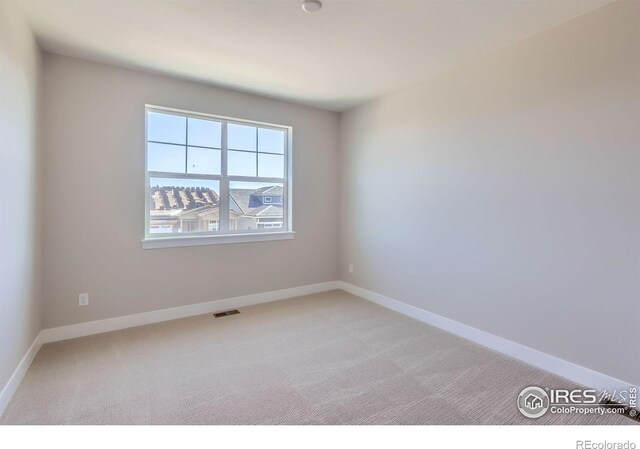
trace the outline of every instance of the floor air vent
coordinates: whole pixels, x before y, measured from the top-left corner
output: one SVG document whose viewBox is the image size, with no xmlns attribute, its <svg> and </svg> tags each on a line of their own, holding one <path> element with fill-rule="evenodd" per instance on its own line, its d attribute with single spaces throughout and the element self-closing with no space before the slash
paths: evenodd
<svg viewBox="0 0 640 449">
<path fill-rule="evenodd" d="M 237 310 L 230 310 L 228 311 L 227 311 L 216 313 L 213 314 L 214 318 L 219 318 L 237 314 L 241 313 Z"/>
</svg>

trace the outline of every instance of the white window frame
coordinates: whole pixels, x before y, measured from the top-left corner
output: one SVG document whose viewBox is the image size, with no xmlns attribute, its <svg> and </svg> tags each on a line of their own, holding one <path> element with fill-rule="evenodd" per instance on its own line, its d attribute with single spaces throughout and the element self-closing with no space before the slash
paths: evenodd
<svg viewBox="0 0 640 449">
<path fill-rule="evenodd" d="M 145 205 L 144 209 L 145 217 L 144 237 L 141 242 L 144 249 L 185 246 L 191 246 L 226 243 L 237 243 L 293 239 L 294 235 L 292 217 L 292 140 L 293 128 L 289 126 L 216 115 L 146 104 L 144 109 L 145 119 L 144 141 L 145 145 Z M 222 123 L 221 162 L 221 175 L 208 175 L 183 173 L 156 172 L 147 170 L 147 112 L 156 112 L 188 117 L 214 120 Z M 220 200 L 218 231 L 210 231 L 179 234 L 173 233 L 150 233 L 150 212 L 149 201 L 151 177 L 208 180 L 215 180 L 219 182 Z M 227 126 L 231 123 L 285 131 L 284 165 L 284 178 L 233 176 L 227 175 Z M 283 184 L 283 227 L 274 229 L 229 230 L 229 183 L 236 181 Z"/>
</svg>

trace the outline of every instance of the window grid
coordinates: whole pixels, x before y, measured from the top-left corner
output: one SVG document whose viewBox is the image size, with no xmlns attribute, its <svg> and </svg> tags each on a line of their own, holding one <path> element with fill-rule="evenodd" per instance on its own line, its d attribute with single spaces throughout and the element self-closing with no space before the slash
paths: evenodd
<svg viewBox="0 0 640 449">
<path fill-rule="evenodd" d="M 232 118 L 223 117 L 154 106 L 146 106 L 145 115 L 151 112 L 181 116 L 185 117 L 185 144 L 152 140 L 147 140 L 147 131 L 145 131 L 145 160 L 148 156 L 148 144 L 160 144 L 177 146 L 185 148 L 185 162 L 184 173 L 157 171 L 147 170 L 145 165 L 145 238 L 168 237 L 185 237 L 203 235 L 229 235 L 249 233 L 280 232 L 291 231 L 290 178 L 290 145 L 291 127 L 283 126 Z M 174 233 L 150 233 L 150 214 L 149 201 L 150 180 L 154 177 L 201 180 L 214 180 L 219 181 L 219 218 L 216 231 L 192 232 L 178 234 Z M 272 229 L 258 225 L 258 228 L 247 231 L 229 229 L 230 200 L 229 196 L 230 192 L 229 185 L 233 181 L 282 184 L 283 193 L 281 227 Z M 190 145 L 188 130 L 189 118 L 219 122 L 221 126 L 221 137 L 220 148 L 214 146 Z M 188 155 L 189 147 L 221 151 L 220 174 L 201 174 L 189 173 L 188 164 Z M 238 124 L 256 128 L 256 150 L 229 149 L 228 144 L 228 124 Z M 255 176 L 246 176 L 228 175 L 228 151 L 236 151 L 246 153 L 255 153 L 256 161 L 256 171 Z M 272 129 L 284 132 L 284 147 L 282 153 L 259 150 L 259 129 Z M 283 157 L 283 177 L 259 177 L 259 154 L 275 155 Z"/>
</svg>

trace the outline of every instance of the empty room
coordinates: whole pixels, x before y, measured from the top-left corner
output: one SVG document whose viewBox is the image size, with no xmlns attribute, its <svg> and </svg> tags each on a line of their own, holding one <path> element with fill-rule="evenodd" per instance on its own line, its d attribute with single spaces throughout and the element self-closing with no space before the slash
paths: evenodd
<svg viewBox="0 0 640 449">
<path fill-rule="evenodd" d="M 478 444 L 479 432 L 491 431 L 494 447 L 519 435 L 535 445 L 566 442 L 556 447 L 631 448 L 640 443 L 637 390 L 640 385 L 640 75 L 640 0 L 605 0 L 0 0 L 0 425 L 0 441 L 18 431 L 47 444 L 47 429 L 114 429 L 104 439 L 163 425 L 179 434 L 187 429 L 289 429 L 281 438 L 313 438 L 314 432 L 413 429 L 426 438 L 448 435 L 448 444 Z M 359 435 L 360 444 L 397 444 L 397 433 Z M 451 434 L 450 425 L 468 426 L 469 433 Z"/>
</svg>

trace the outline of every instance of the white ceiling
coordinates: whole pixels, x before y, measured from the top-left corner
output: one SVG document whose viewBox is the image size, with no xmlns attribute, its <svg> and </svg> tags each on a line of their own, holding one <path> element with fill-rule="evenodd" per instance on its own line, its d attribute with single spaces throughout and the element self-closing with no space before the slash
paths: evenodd
<svg viewBox="0 0 640 449">
<path fill-rule="evenodd" d="M 609 0 L 411 1 L 324 0 L 324 8 L 316 14 L 303 13 L 298 0 L 169 1 L 121 0 L 23 0 L 21 4 L 42 47 L 49 51 L 82 58 L 145 69 L 334 110 L 344 110 L 364 101 L 421 80 L 606 4 Z"/>
</svg>

